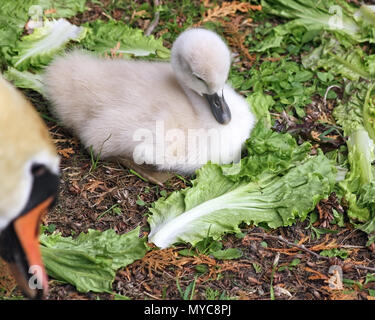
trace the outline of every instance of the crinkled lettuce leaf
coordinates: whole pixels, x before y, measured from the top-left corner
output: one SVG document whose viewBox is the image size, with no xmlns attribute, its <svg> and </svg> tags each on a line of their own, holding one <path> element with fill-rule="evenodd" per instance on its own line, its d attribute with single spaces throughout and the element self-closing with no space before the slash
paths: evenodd
<svg viewBox="0 0 375 320">
<path fill-rule="evenodd" d="M 356 227 L 361 230 L 369 234 L 369 239 L 368 243 L 375 241 L 375 180 L 362 187 L 359 193 L 358 202 L 358 208 L 364 208 L 368 209 L 370 217 L 368 217 L 366 222 L 362 224 L 357 224 Z"/>
<path fill-rule="evenodd" d="M 367 187 L 373 184 L 375 176 L 375 170 L 373 163 L 375 160 L 375 152 L 373 134 L 374 122 L 375 118 L 369 110 L 373 108 L 372 103 L 372 93 L 375 85 L 364 82 L 356 84 L 350 83 L 346 87 L 344 99 L 335 109 L 333 114 L 338 124 L 342 127 L 347 138 L 349 170 L 344 180 L 339 182 L 342 193 L 349 205 L 348 215 L 353 221 L 368 222 L 375 213 L 372 206 L 367 205 L 368 201 L 363 201 L 362 194 Z"/>
<path fill-rule="evenodd" d="M 29 16 L 28 12 L 30 8 L 36 1 L 32 0 L 19 1 L 9 0 L 5 0 L 1 2 L 0 9 L 0 61 L 5 64 L 7 60 L 8 62 L 12 55 L 12 50 L 15 46 L 24 29 L 24 25 L 27 23 Z"/>
<path fill-rule="evenodd" d="M 354 37 L 358 35 L 359 29 L 352 15 L 357 11 L 355 7 L 348 5 L 345 1 L 329 0 L 324 1 L 304 0 L 261 0 L 262 6 L 267 13 L 273 14 L 284 18 L 295 19 L 300 23 L 310 29 L 314 29 L 335 30 L 344 32 Z M 340 16 L 341 21 L 339 21 L 332 16 L 338 14 L 337 18 Z"/>
<path fill-rule="evenodd" d="M 84 12 L 87 9 L 86 4 L 87 0 L 66 0 L 62 1 L 56 0 L 37 0 L 33 2 L 42 7 L 44 11 L 44 15 L 49 18 L 55 18 L 53 19 L 64 18 L 69 18 L 74 16 L 78 13 Z"/>
<path fill-rule="evenodd" d="M 139 238 L 140 226 L 126 234 L 118 235 L 112 228 L 103 232 L 96 230 L 89 229 L 87 233 L 82 233 L 76 238 L 68 237 L 64 237 L 59 233 L 50 235 L 42 234 L 40 238 L 42 257 L 48 274 L 54 278 L 72 284 L 81 292 L 106 292 L 111 291 L 111 287 L 114 280 L 117 269 L 124 267 L 138 259 L 140 259 L 144 256 L 148 249 L 145 242 L 145 238 Z"/>
<path fill-rule="evenodd" d="M 294 138 L 289 134 L 280 134 L 269 129 L 263 118 L 257 123 L 252 132 L 251 138 L 246 141 L 248 156 L 241 159 L 240 168 L 233 176 L 229 171 L 225 176 L 234 181 L 239 181 L 244 178 L 254 181 L 261 185 L 266 184 L 276 176 L 285 172 L 289 169 L 298 165 L 307 159 L 312 146 L 308 142 L 298 145 Z M 224 172 L 228 166 L 222 165 Z"/>
<path fill-rule="evenodd" d="M 369 232 L 373 223 L 374 209 L 369 200 L 364 200 L 363 193 L 369 194 L 372 185 L 375 177 L 375 169 L 373 164 L 375 160 L 375 150 L 374 146 L 375 136 L 375 113 L 374 94 L 375 62 L 374 55 L 367 55 L 361 48 L 352 46 L 348 48 L 335 38 L 326 34 L 322 41 L 321 45 L 302 58 L 304 66 L 313 70 L 325 69 L 336 76 L 341 76 L 347 79 L 344 91 L 344 96 L 334 110 L 333 114 L 337 122 L 343 130 L 347 140 L 348 153 L 347 157 L 349 165 L 345 179 L 339 182 L 340 193 L 345 199 L 349 206 L 348 215 L 352 222 L 364 222 L 363 228 L 359 223 L 358 228 L 364 231 Z"/>
<path fill-rule="evenodd" d="M 53 59 L 54 55 L 64 49 L 66 44 L 70 41 L 79 41 L 86 35 L 87 28 L 75 26 L 65 19 L 62 18 L 57 20 L 46 20 L 44 26 L 36 29 L 32 34 L 24 36 L 21 41 L 17 42 L 16 46 L 13 50 L 17 53 L 11 60 L 14 67 L 22 71 L 27 69 L 31 66 L 38 68 L 46 65 Z"/>
<path fill-rule="evenodd" d="M 375 43 L 375 31 L 374 6 L 363 5 L 360 7 L 350 4 L 346 1 L 342 0 L 327 0 L 323 1 L 305 0 L 262 0 L 261 2 L 265 12 L 288 19 L 293 19 L 284 24 L 281 24 L 270 30 L 268 36 L 260 43 L 255 47 L 254 51 L 262 52 L 268 49 L 279 47 L 283 41 L 287 39 L 286 35 L 291 35 L 296 42 L 305 43 L 321 32 L 327 31 L 341 38 L 342 41 L 352 43 L 366 42 Z"/>
<path fill-rule="evenodd" d="M 271 117 L 269 111 L 271 108 L 275 103 L 275 102 L 271 95 L 269 95 L 265 94 L 262 90 L 261 90 L 251 93 L 253 94 L 248 95 L 246 99 L 250 106 L 252 111 L 256 118 L 257 119 L 264 119 L 261 121 L 265 121 L 268 123 L 268 127 L 272 126 L 271 125 Z"/>
<path fill-rule="evenodd" d="M 368 88 L 364 102 L 363 107 L 363 118 L 364 126 L 372 140 L 375 141 L 375 82 L 371 82 L 373 83 L 367 84 Z"/>
<path fill-rule="evenodd" d="M 375 79 L 375 55 L 367 56 L 360 47 L 355 47 L 346 48 L 334 37 L 326 33 L 323 38 L 322 43 L 319 47 L 314 48 L 309 54 L 303 56 L 302 63 L 305 68 L 316 70 L 322 68 L 333 73 L 333 74 L 338 75 L 350 80 L 357 81 L 361 78 L 370 79 Z"/>
<path fill-rule="evenodd" d="M 168 59 L 170 55 L 169 49 L 163 46 L 162 38 L 156 39 L 152 36 L 145 36 L 142 30 L 131 28 L 122 22 L 113 20 L 106 22 L 99 20 L 95 21 L 87 23 L 83 25 L 90 30 L 82 43 L 82 44 L 86 49 L 94 51 L 100 54 L 111 54 L 111 49 L 115 48 L 120 44 L 119 48 L 115 50 L 117 54 L 121 54 L 126 57 L 154 57 L 160 59 Z"/>
<path fill-rule="evenodd" d="M 374 179 L 374 169 L 372 164 L 375 159 L 374 137 L 372 133 L 374 130 L 374 121 L 375 117 L 371 115 L 370 109 L 371 97 L 375 84 L 372 84 L 369 89 L 367 83 L 362 83 L 351 89 L 346 94 L 346 100 L 342 101 L 335 109 L 333 114 L 338 124 L 343 128 L 345 136 L 347 136 L 348 156 L 350 167 L 350 171 L 346 180 L 350 182 L 350 187 L 351 191 L 356 192 L 364 185 L 370 182 Z M 371 130 L 366 130 L 368 128 Z"/>
<path fill-rule="evenodd" d="M 375 234 L 375 212 L 369 195 L 374 187 L 375 168 L 373 164 L 375 160 L 375 104 L 374 97 L 375 81 L 375 56 L 366 54 L 360 47 L 352 46 L 348 47 L 332 35 L 325 34 L 320 45 L 302 58 L 302 62 L 305 67 L 317 71 L 323 68 L 335 76 L 345 78 L 344 96 L 332 112 L 338 125 L 342 128 L 347 139 L 348 158 L 348 166 L 343 169 L 347 172 L 345 178 L 337 183 L 339 196 L 345 199 L 348 204 L 348 215 L 353 223 L 363 223 L 356 226 L 367 233 Z"/>
</svg>

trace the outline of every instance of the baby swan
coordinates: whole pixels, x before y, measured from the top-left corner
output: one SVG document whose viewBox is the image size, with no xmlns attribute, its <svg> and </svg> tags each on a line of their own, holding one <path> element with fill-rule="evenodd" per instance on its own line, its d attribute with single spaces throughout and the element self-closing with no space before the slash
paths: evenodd
<svg viewBox="0 0 375 320">
<path fill-rule="evenodd" d="M 145 169 L 145 165 L 159 171 L 171 171 L 183 174 L 191 174 L 208 161 L 223 164 L 239 161 L 244 142 L 249 136 L 255 121 L 247 102 L 226 83 L 230 67 L 230 51 L 221 38 L 214 32 L 199 28 L 184 31 L 174 42 L 171 52 L 171 62 L 156 62 L 101 58 L 76 50 L 56 59 L 46 69 L 43 80 L 47 97 L 52 102 L 52 111 L 66 127 L 72 129 L 78 136 L 86 147 L 91 147 L 94 152 L 102 158 L 116 158 L 129 167 L 135 169 L 153 182 L 160 183 L 160 179 Z"/>
</svg>

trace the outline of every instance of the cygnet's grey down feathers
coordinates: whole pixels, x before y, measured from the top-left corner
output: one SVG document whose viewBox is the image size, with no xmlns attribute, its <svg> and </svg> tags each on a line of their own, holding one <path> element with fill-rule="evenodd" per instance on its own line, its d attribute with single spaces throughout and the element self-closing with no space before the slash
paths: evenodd
<svg viewBox="0 0 375 320">
<path fill-rule="evenodd" d="M 101 58 L 85 52 L 76 50 L 55 59 L 46 69 L 43 80 L 46 94 L 52 105 L 52 111 L 66 127 L 72 129 L 87 148 L 92 146 L 94 152 L 104 158 L 125 156 L 133 159 L 137 163 L 154 164 L 158 169 L 190 174 L 209 160 L 219 163 L 228 163 L 239 160 L 239 155 L 245 141 L 249 136 L 255 120 L 245 99 L 234 91 L 226 82 L 230 66 L 230 52 L 219 36 L 210 31 L 202 29 L 190 29 L 179 36 L 173 45 L 171 63 Z M 223 95 L 232 115 L 230 123 L 223 125 L 216 121 L 203 94 L 213 94 Z"/>
</svg>

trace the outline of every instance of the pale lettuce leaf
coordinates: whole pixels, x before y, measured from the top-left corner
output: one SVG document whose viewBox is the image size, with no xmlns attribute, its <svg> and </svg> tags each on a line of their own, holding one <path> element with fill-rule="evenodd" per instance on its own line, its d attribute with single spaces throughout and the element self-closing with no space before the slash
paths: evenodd
<svg viewBox="0 0 375 320">
<path fill-rule="evenodd" d="M 25 26 L 29 20 L 37 21 L 38 20 L 42 22 L 43 18 L 69 18 L 86 9 L 86 5 L 87 0 L 66 0 L 62 1 L 50 0 L 25 0 L 21 1 L 7 0 L 2 0 L 0 8 L 0 63 L 2 59 L 9 63 L 14 53 L 13 51 L 23 32 Z"/>
<path fill-rule="evenodd" d="M 25 70 L 32 66 L 38 68 L 45 66 L 52 60 L 55 54 L 65 49 L 65 45 L 70 41 L 79 41 L 84 38 L 87 31 L 87 28 L 75 26 L 65 19 L 61 18 L 61 19 L 50 21 L 46 20 L 44 26 L 39 28 L 35 29 L 33 33 L 25 36 L 19 41 L 14 49 L 16 55 L 12 57 L 12 65 L 19 70 Z"/>
</svg>

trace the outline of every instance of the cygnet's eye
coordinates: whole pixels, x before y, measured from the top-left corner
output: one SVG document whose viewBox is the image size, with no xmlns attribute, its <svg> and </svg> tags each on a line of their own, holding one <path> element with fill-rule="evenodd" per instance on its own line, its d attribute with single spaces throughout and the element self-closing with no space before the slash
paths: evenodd
<svg viewBox="0 0 375 320">
<path fill-rule="evenodd" d="M 198 80 L 203 82 L 204 84 L 205 82 L 206 81 L 194 73 L 193 74 Z"/>
</svg>

